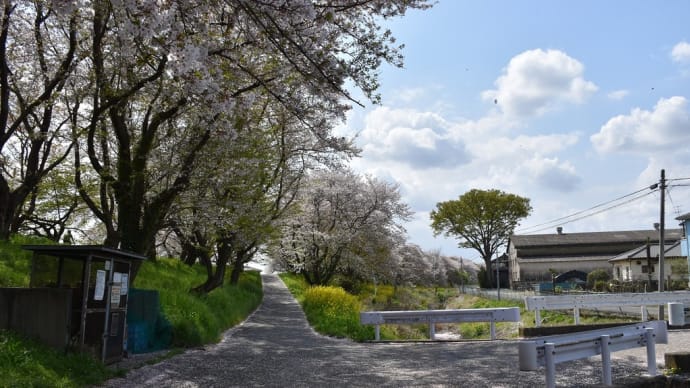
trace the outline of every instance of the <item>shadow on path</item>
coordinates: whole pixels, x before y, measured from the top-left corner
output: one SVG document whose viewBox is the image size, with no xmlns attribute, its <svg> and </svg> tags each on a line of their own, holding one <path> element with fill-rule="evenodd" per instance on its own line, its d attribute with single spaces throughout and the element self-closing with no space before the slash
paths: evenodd
<svg viewBox="0 0 690 388">
<path fill-rule="evenodd" d="M 260 386 L 277 387 L 298 386 L 321 387 L 408 386 L 524 387 L 544 385 L 544 372 L 519 372 L 516 341 L 500 341 L 396 343 L 355 343 L 348 340 L 334 339 L 317 334 L 310 328 L 300 307 L 280 279 L 272 275 L 263 275 L 264 299 L 260 307 L 242 324 L 226 332 L 221 342 L 202 349 L 194 349 L 156 364 L 130 371 L 125 378 L 109 380 L 104 387 L 149 387 L 153 386 L 176 387 L 247 387 Z M 558 386 L 581 386 L 600 383 L 600 361 L 595 359 L 557 365 Z M 641 375 L 645 370 L 634 360 L 615 360 L 613 372 L 614 383 L 617 377 L 636 372 Z"/>
</svg>

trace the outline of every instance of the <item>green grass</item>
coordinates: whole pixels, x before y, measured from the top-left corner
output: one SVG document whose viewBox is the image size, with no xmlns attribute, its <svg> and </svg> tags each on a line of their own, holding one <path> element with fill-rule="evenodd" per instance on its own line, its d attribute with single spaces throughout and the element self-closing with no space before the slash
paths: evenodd
<svg viewBox="0 0 690 388">
<path fill-rule="evenodd" d="M 107 368 L 91 357 L 81 354 L 59 352 L 44 345 L 8 331 L 0 331 L 0 387 L 81 387 L 99 383 L 110 377 L 114 377 L 118 373 Z"/>
<path fill-rule="evenodd" d="M 30 261 L 32 253 L 30 251 L 22 249 L 20 245 L 31 245 L 54 244 L 54 242 L 48 239 L 15 235 L 9 242 L 5 241 L 0 241 L 0 287 L 28 287 L 30 278 Z"/>
<path fill-rule="evenodd" d="M 218 341 L 223 331 L 241 322 L 258 306 L 262 298 L 262 287 L 259 273 L 254 271 L 244 272 L 237 287 L 226 284 L 206 295 L 196 295 L 189 292 L 190 289 L 204 282 L 205 278 L 205 270 L 199 266 L 190 267 L 175 259 L 160 259 L 155 262 L 144 262 L 134 283 L 135 288 L 159 290 L 162 308 L 165 316 L 173 326 L 173 346 L 191 347 Z"/>
<path fill-rule="evenodd" d="M 203 296 L 188 293 L 191 288 L 200 284 L 205 280 L 205 270 L 199 266 L 190 267 L 175 259 L 161 259 L 155 262 L 144 262 L 132 287 L 146 289 L 155 289 L 159 291 L 163 313 L 173 326 L 173 347 L 191 347 L 217 342 L 224 331 L 244 320 L 260 303 L 263 296 L 260 275 L 253 271 L 243 273 L 237 286 L 227 284 Z M 0 331 L 0 387 L 81 387 L 97 384 L 124 371 L 113 371 L 102 366 L 99 362 L 84 355 L 56 351 L 31 340 L 7 331 Z M 22 244 L 47 244 L 47 240 L 16 236 L 9 242 L 0 242 L 0 287 L 25 287 L 29 285 L 30 262 L 31 253 L 20 248 Z"/>
</svg>

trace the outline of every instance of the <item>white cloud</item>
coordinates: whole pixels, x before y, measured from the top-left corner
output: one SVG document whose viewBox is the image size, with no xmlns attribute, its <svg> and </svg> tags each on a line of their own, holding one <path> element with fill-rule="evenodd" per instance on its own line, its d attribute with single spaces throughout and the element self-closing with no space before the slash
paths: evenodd
<svg viewBox="0 0 690 388">
<path fill-rule="evenodd" d="M 570 192 L 577 189 L 582 179 L 577 173 L 573 165 L 569 162 L 559 162 L 558 158 L 536 158 L 525 163 L 525 167 L 535 183 L 541 187 L 560 192 Z"/>
<path fill-rule="evenodd" d="M 453 166 L 464 163 L 468 160 L 468 154 L 462 141 L 451 138 L 447 130 L 450 124 L 437 114 L 426 112 L 418 112 L 413 110 L 395 109 L 380 107 L 371 112 L 365 120 L 365 128 L 361 134 L 364 145 L 363 152 L 365 157 L 380 161 L 392 161 L 424 169 L 429 168 L 448 166 Z"/>
<path fill-rule="evenodd" d="M 421 99 L 425 99 L 430 95 L 437 93 L 443 89 L 441 85 L 425 85 L 425 87 L 415 87 L 401 88 L 394 91 L 389 97 L 393 102 L 405 104 L 413 103 Z"/>
<path fill-rule="evenodd" d="M 596 149 L 600 152 L 629 152 L 649 155 L 659 151 L 670 151 L 679 149 L 678 145 L 690 141 L 690 114 L 688 110 L 688 102 L 683 96 L 676 96 L 666 99 L 660 99 L 652 111 L 645 110 L 638 108 L 633 109 L 629 115 L 620 115 L 612 118 L 602 126 L 599 132 L 591 136 L 591 141 Z M 686 147 L 680 147 L 683 151 Z"/>
<path fill-rule="evenodd" d="M 435 113 L 423 112 L 412 109 L 395 109 L 380 107 L 368 113 L 365 122 L 365 127 L 359 139 L 364 150 L 362 158 L 355 161 L 357 170 L 379 176 L 383 176 L 400 183 L 404 198 L 415 211 L 428 210 L 437 202 L 454 198 L 472 188 L 488 189 L 495 188 L 521 194 L 529 190 L 568 192 L 577 188 L 581 180 L 573 164 L 558 158 L 559 153 L 577 144 L 579 140 L 578 134 L 558 134 L 510 136 L 497 130 L 506 119 L 502 116 L 490 116 L 475 120 L 452 122 Z"/>
<path fill-rule="evenodd" d="M 552 134 L 550 135 L 539 135 L 533 136 L 521 135 L 514 138 L 506 137 L 495 137 L 475 142 L 471 144 L 472 152 L 478 157 L 483 159 L 506 158 L 510 160 L 521 160 L 528 156 L 536 154 L 545 155 L 550 155 L 558 152 L 577 143 L 579 136 L 572 134 Z M 500 149 L 500 153 L 495 151 Z"/>
<path fill-rule="evenodd" d="M 673 61 L 679 63 L 690 63 L 690 43 L 683 41 L 676 44 L 673 48 L 670 55 Z"/>
<path fill-rule="evenodd" d="M 628 96 L 629 92 L 628 90 L 617 90 L 609 93 L 608 93 L 607 97 L 612 100 L 621 100 L 627 96 Z"/>
<path fill-rule="evenodd" d="M 561 102 L 582 103 L 592 94 L 599 89 L 595 84 L 583 78 L 584 66 L 577 60 L 558 50 L 548 50 L 537 49 L 524 52 L 512 58 L 504 72 L 494 83 L 498 89 L 483 91 L 482 96 L 485 100 L 492 101 L 505 113 L 513 116 L 529 116 L 540 115 L 554 108 Z"/>
</svg>

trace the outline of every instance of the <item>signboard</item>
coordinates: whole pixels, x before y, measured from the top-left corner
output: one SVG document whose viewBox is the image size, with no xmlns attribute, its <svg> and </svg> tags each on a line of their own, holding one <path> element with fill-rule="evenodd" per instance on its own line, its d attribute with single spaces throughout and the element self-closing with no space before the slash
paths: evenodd
<svg viewBox="0 0 690 388">
<path fill-rule="evenodd" d="M 99 301 L 103 300 L 104 295 L 106 275 L 106 271 L 102 270 L 97 270 L 96 277 L 96 283 L 94 293 L 94 300 Z"/>
<path fill-rule="evenodd" d="M 122 275 L 121 282 L 121 295 L 127 295 L 128 291 L 128 274 L 123 273 Z"/>
<path fill-rule="evenodd" d="M 114 284 L 111 286 L 110 301 L 111 305 L 118 306 L 120 305 L 121 288 L 120 284 Z"/>
</svg>

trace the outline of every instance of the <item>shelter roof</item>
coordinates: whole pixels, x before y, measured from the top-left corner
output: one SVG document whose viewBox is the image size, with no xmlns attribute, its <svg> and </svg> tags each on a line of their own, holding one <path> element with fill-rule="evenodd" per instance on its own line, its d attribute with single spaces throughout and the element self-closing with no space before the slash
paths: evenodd
<svg viewBox="0 0 690 388">
<path fill-rule="evenodd" d="M 129 260 L 145 260 L 146 257 L 135 253 L 119 249 L 111 248 L 100 245 L 23 245 L 22 248 L 37 253 L 67 258 L 81 259 L 84 260 L 90 256 L 102 258 L 113 258 Z"/>
</svg>

